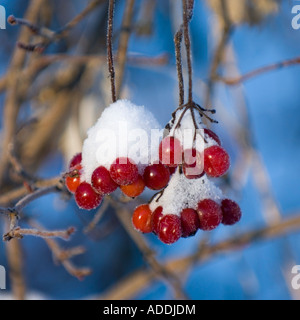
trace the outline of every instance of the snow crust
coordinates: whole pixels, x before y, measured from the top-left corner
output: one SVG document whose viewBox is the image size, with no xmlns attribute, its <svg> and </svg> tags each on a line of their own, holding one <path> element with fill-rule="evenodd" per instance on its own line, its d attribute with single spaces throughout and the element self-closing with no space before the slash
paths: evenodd
<svg viewBox="0 0 300 320">
<path fill-rule="evenodd" d="M 186 208 L 197 209 L 197 206 L 200 201 L 206 199 L 211 199 L 220 204 L 223 198 L 224 198 L 221 190 L 205 175 L 201 178 L 197 179 L 187 179 L 184 175 L 179 173 L 179 169 L 178 168 L 172 177 L 167 188 L 164 191 L 162 196 L 159 194 L 154 198 L 150 205 L 150 208 L 153 212 L 157 207 L 162 206 L 163 208 L 163 214 L 174 214 L 180 216 L 181 211 Z M 158 202 L 156 200 L 159 198 Z"/>
<path fill-rule="evenodd" d="M 93 171 L 100 165 L 104 166 L 108 169 L 113 162 L 119 157 L 129 157 L 132 161 L 138 165 L 140 173 L 142 173 L 146 165 L 152 162 L 158 161 L 158 150 L 160 141 L 162 137 L 163 133 L 158 122 L 150 111 L 143 106 L 138 106 L 127 100 L 119 100 L 105 109 L 102 114 L 93 127 L 88 130 L 86 139 L 83 144 L 82 154 L 83 178 L 84 181 L 90 182 Z"/>
</svg>

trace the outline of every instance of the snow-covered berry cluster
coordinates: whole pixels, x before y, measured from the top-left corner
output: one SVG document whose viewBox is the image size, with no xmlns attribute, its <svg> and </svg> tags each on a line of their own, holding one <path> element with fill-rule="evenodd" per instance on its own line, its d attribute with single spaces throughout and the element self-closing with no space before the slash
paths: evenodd
<svg viewBox="0 0 300 320">
<path fill-rule="evenodd" d="M 237 203 L 224 197 L 221 191 L 210 178 L 221 177 L 228 171 L 230 164 L 230 159 L 219 138 L 214 132 L 204 126 L 201 120 L 203 111 L 196 106 L 185 108 L 178 108 L 164 130 L 160 130 L 159 125 L 151 113 L 144 108 L 136 106 L 126 100 L 119 100 L 104 110 L 96 124 L 88 132 L 88 136 L 84 143 L 82 153 L 75 156 L 70 162 L 69 169 L 65 179 L 66 185 L 70 192 L 74 193 L 76 202 L 80 208 L 88 210 L 98 207 L 101 203 L 105 195 L 110 194 L 118 188 L 127 196 L 133 198 L 141 195 L 146 188 L 158 191 L 149 202 L 136 208 L 133 214 L 132 221 L 136 230 L 145 233 L 154 232 L 163 243 L 170 244 L 176 242 L 179 238 L 192 236 L 200 229 L 208 231 L 214 229 L 220 224 L 231 225 L 239 221 L 241 217 L 241 211 Z"/>
</svg>

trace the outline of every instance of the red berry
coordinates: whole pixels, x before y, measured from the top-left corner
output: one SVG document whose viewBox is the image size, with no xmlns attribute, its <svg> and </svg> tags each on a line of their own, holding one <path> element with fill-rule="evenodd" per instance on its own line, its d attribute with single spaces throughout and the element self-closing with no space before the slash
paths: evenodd
<svg viewBox="0 0 300 320">
<path fill-rule="evenodd" d="M 91 185 L 85 182 L 82 182 L 78 187 L 75 194 L 75 199 L 77 204 L 79 208 L 83 209 L 88 210 L 94 209 L 100 205 L 103 199 L 103 195 L 96 193 Z"/>
<path fill-rule="evenodd" d="M 182 233 L 182 237 L 189 237 L 195 235 L 200 226 L 199 216 L 196 210 L 189 208 L 185 209 L 181 212 L 181 221 Z"/>
<path fill-rule="evenodd" d="M 151 228 L 153 233 L 156 234 L 158 233 L 159 225 L 160 221 L 164 215 L 163 216 L 162 210 L 163 212 L 163 208 L 161 206 L 157 208 L 156 208 L 153 213 L 151 219 Z"/>
<path fill-rule="evenodd" d="M 169 167 L 170 176 L 171 175 L 172 175 L 176 172 L 177 168 L 178 167 Z"/>
<path fill-rule="evenodd" d="M 171 214 L 167 214 L 162 217 L 159 224 L 158 231 L 158 236 L 161 241 L 166 244 L 171 244 L 177 241 L 182 236 L 181 221 L 179 217 L 175 215 Z"/>
<path fill-rule="evenodd" d="M 170 173 L 168 169 L 163 164 L 159 163 L 160 164 L 154 164 L 146 167 L 144 173 L 143 178 L 147 187 L 153 190 L 158 190 L 162 189 L 168 184 L 170 177 Z"/>
<path fill-rule="evenodd" d="M 109 194 L 113 192 L 118 188 L 118 184 L 115 183 L 112 179 L 109 172 L 105 167 L 101 166 L 100 166 L 96 169 L 95 169 L 92 175 L 91 179 L 92 185 L 96 192 L 100 193 L 101 194 Z"/>
<path fill-rule="evenodd" d="M 219 177 L 225 174 L 228 170 L 230 166 L 230 159 L 228 154 L 222 147 L 218 146 L 212 146 L 204 150 L 204 170 L 206 174 L 212 177 Z"/>
<path fill-rule="evenodd" d="M 221 204 L 221 208 L 223 216 L 222 223 L 225 225 L 233 225 L 240 221 L 242 214 L 241 210 L 238 204 L 235 202 L 229 199 L 224 199 Z"/>
<path fill-rule="evenodd" d="M 191 179 L 196 179 L 200 178 L 204 175 L 203 164 L 203 155 L 199 151 L 194 148 L 192 149 L 186 149 L 183 154 L 183 174 L 184 172 L 186 178 Z"/>
<path fill-rule="evenodd" d="M 116 159 L 116 161 L 111 165 L 110 169 L 110 173 L 111 177 L 117 184 L 122 185 L 128 185 L 134 182 L 138 179 L 138 168 L 136 164 L 134 164 L 132 160 L 128 158 L 124 157 L 120 157 Z"/>
<path fill-rule="evenodd" d="M 81 164 L 82 160 L 82 153 L 76 153 L 78 154 L 74 155 L 70 162 L 69 167 L 69 169 L 71 169 L 76 166 L 76 165 Z"/>
<path fill-rule="evenodd" d="M 221 141 L 217 134 L 211 130 L 206 128 L 204 130 L 204 134 L 211 138 L 212 139 L 220 146 L 221 146 Z"/>
<path fill-rule="evenodd" d="M 210 199 L 206 199 L 199 202 L 198 205 L 197 211 L 199 216 L 200 222 L 200 229 L 207 231 L 215 229 L 221 222 L 222 220 L 222 214 L 221 207 L 214 201 Z"/>
<path fill-rule="evenodd" d="M 67 188 L 71 193 L 75 193 L 77 189 L 80 184 L 80 177 L 81 173 L 80 172 L 82 168 L 80 164 L 74 166 L 70 172 L 66 174 L 65 183 L 65 184 Z"/>
<path fill-rule="evenodd" d="M 124 186 L 120 186 L 120 188 L 125 195 L 132 198 L 136 197 L 143 193 L 143 192 L 145 188 L 145 184 L 143 179 L 142 176 L 139 175 L 138 180 L 131 184 Z"/>
<path fill-rule="evenodd" d="M 181 164 L 182 149 L 181 144 L 179 140 L 173 137 L 165 137 L 161 142 L 159 146 L 159 158 L 162 164 L 163 164 L 170 167 L 175 167 L 179 164 Z"/>
<path fill-rule="evenodd" d="M 148 204 L 144 204 L 139 206 L 135 209 L 135 210 L 132 217 L 132 222 L 136 230 L 137 230 L 143 233 L 149 233 L 152 231 L 151 224 L 151 220 L 152 212 L 150 209 Z"/>
</svg>

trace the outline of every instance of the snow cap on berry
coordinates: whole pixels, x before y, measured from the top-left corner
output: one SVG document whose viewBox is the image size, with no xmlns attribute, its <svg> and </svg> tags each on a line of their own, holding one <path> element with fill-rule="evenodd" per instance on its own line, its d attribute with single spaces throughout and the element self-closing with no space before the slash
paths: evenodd
<svg viewBox="0 0 300 320">
<path fill-rule="evenodd" d="M 164 190 L 162 195 L 158 194 L 153 200 L 150 205 L 150 208 L 153 213 L 157 207 L 161 206 L 163 209 L 163 214 L 173 214 L 179 216 L 183 209 L 191 208 L 196 210 L 198 205 L 199 201 L 206 199 L 211 199 L 220 204 L 223 198 L 222 192 L 212 181 L 208 179 L 205 174 L 202 178 L 191 180 L 192 179 L 187 179 L 184 175 L 179 173 L 179 168 L 172 177 L 169 183 L 167 188 Z"/>
<path fill-rule="evenodd" d="M 158 149 L 162 132 L 159 124 L 151 112 L 146 109 L 142 106 L 138 106 L 127 100 L 119 100 L 112 104 L 104 110 L 101 116 L 93 127 L 89 129 L 87 139 L 84 141 L 82 153 L 83 180 L 90 182 L 93 171 L 99 166 L 103 166 L 109 169 L 112 163 L 119 157 L 127 157 L 138 165 L 139 173 L 142 174 L 144 169 L 147 164 L 158 160 Z M 156 135 L 155 139 L 152 135 Z"/>
</svg>

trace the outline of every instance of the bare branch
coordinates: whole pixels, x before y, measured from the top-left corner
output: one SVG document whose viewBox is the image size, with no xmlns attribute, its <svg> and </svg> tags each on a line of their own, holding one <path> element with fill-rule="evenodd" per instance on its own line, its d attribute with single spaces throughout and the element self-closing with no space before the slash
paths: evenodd
<svg viewBox="0 0 300 320">
<path fill-rule="evenodd" d="M 224 83 L 227 85 L 232 86 L 240 84 L 245 82 L 255 77 L 263 74 L 269 72 L 282 69 L 283 68 L 291 66 L 300 64 L 300 56 L 289 60 L 286 60 L 273 64 L 260 68 L 254 70 L 250 72 L 235 78 L 231 78 L 221 77 L 220 76 L 216 77 L 216 80 Z"/>
<path fill-rule="evenodd" d="M 112 102 L 116 102 L 117 98 L 116 94 L 115 77 L 115 73 L 113 55 L 113 49 L 112 45 L 113 39 L 113 22 L 114 18 L 115 0 L 109 0 L 108 19 L 107 43 L 107 49 L 108 67 L 110 75 L 111 85 Z"/>
<path fill-rule="evenodd" d="M 69 240 L 70 236 L 75 232 L 75 228 L 71 227 L 66 230 L 58 231 L 43 231 L 35 229 L 23 229 L 19 227 L 17 227 L 11 230 L 3 236 L 3 240 L 5 241 L 9 241 L 14 238 L 21 239 L 26 235 L 39 237 L 44 238 L 53 238 L 51 237 L 59 238 L 65 240 Z"/>
<path fill-rule="evenodd" d="M 180 279 L 172 272 L 168 270 L 155 259 L 155 254 L 148 246 L 143 236 L 135 231 L 132 227 L 131 221 L 130 214 L 126 209 L 116 207 L 116 211 L 117 215 L 123 226 L 137 246 L 143 255 L 144 258 L 151 268 L 156 275 L 166 281 L 172 288 L 174 292 L 176 298 L 181 299 L 188 299 L 188 298 L 183 289 Z"/>
<path fill-rule="evenodd" d="M 183 30 L 182 25 L 175 35 L 174 39 L 175 47 L 176 63 L 178 79 L 179 91 L 179 106 L 183 105 L 184 103 L 184 84 L 182 62 L 182 57 L 181 50 L 182 46 Z"/>
<path fill-rule="evenodd" d="M 74 265 L 70 260 L 72 257 L 83 254 L 85 252 L 85 248 L 81 246 L 68 249 L 62 249 L 55 239 L 53 238 L 43 238 L 44 242 L 45 241 L 52 253 L 55 261 L 62 264 L 62 265 L 66 270 L 69 274 L 81 280 L 92 273 L 92 270 L 89 268 L 80 268 Z M 31 221 L 30 224 L 34 226 L 33 227 L 37 228 L 42 229 L 43 227 L 36 223 Z"/>
<path fill-rule="evenodd" d="M 62 191 L 57 187 L 59 186 L 49 186 L 51 187 L 47 187 L 39 189 L 29 194 L 23 198 L 15 205 L 14 210 L 19 213 L 23 210 L 23 208 L 35 200 L 38 199 L 43 196 L 54 192 L 57 192 Z"/>
<path fill-rule="evenodd" d="M 194 1 L 190 0 L 182 0 L 183 6 L 183 26 L 184 38 L 187 55 L 188 76 L 189 80 L 188 79 L 189 85 L 188 92 L 188 99 L 189 103 L 192 103 L 193 99 L 193 95 L 192 90 L 193 92 L 192 65 L 192 61 L 191 44 L 189 30 L 189 23 L 192 17 L 193 9 L 193 5 Z"/>
<path fill-rule="evenodd" d="M 246 246 L 255 242 L 268 240 L 294 232 L 299 231 L 300 227 L 300 214 L 296 216 L 261 229 L 247 232 L 246 233 L 237 235 L 229 239 L 210 246 L 202 246 L 200 251 L 186 257 L 168 261 L 164 264 L 164 268 L 170 272 L 180 274 L 188 269 L 192 263 L 203 263 L 218 254 L 224 253 L 228 254 L 230 251 L 241 250 Z M 129 299 L 133 298 L 142 290 L 155 280 L 156 276 L 151 270 L 149 271 L 143 268 L 138 270 L 130 275 L 123 281 L 111 288 L 103 295 L 97 298 L 104 299 Z"/>
</svg>

